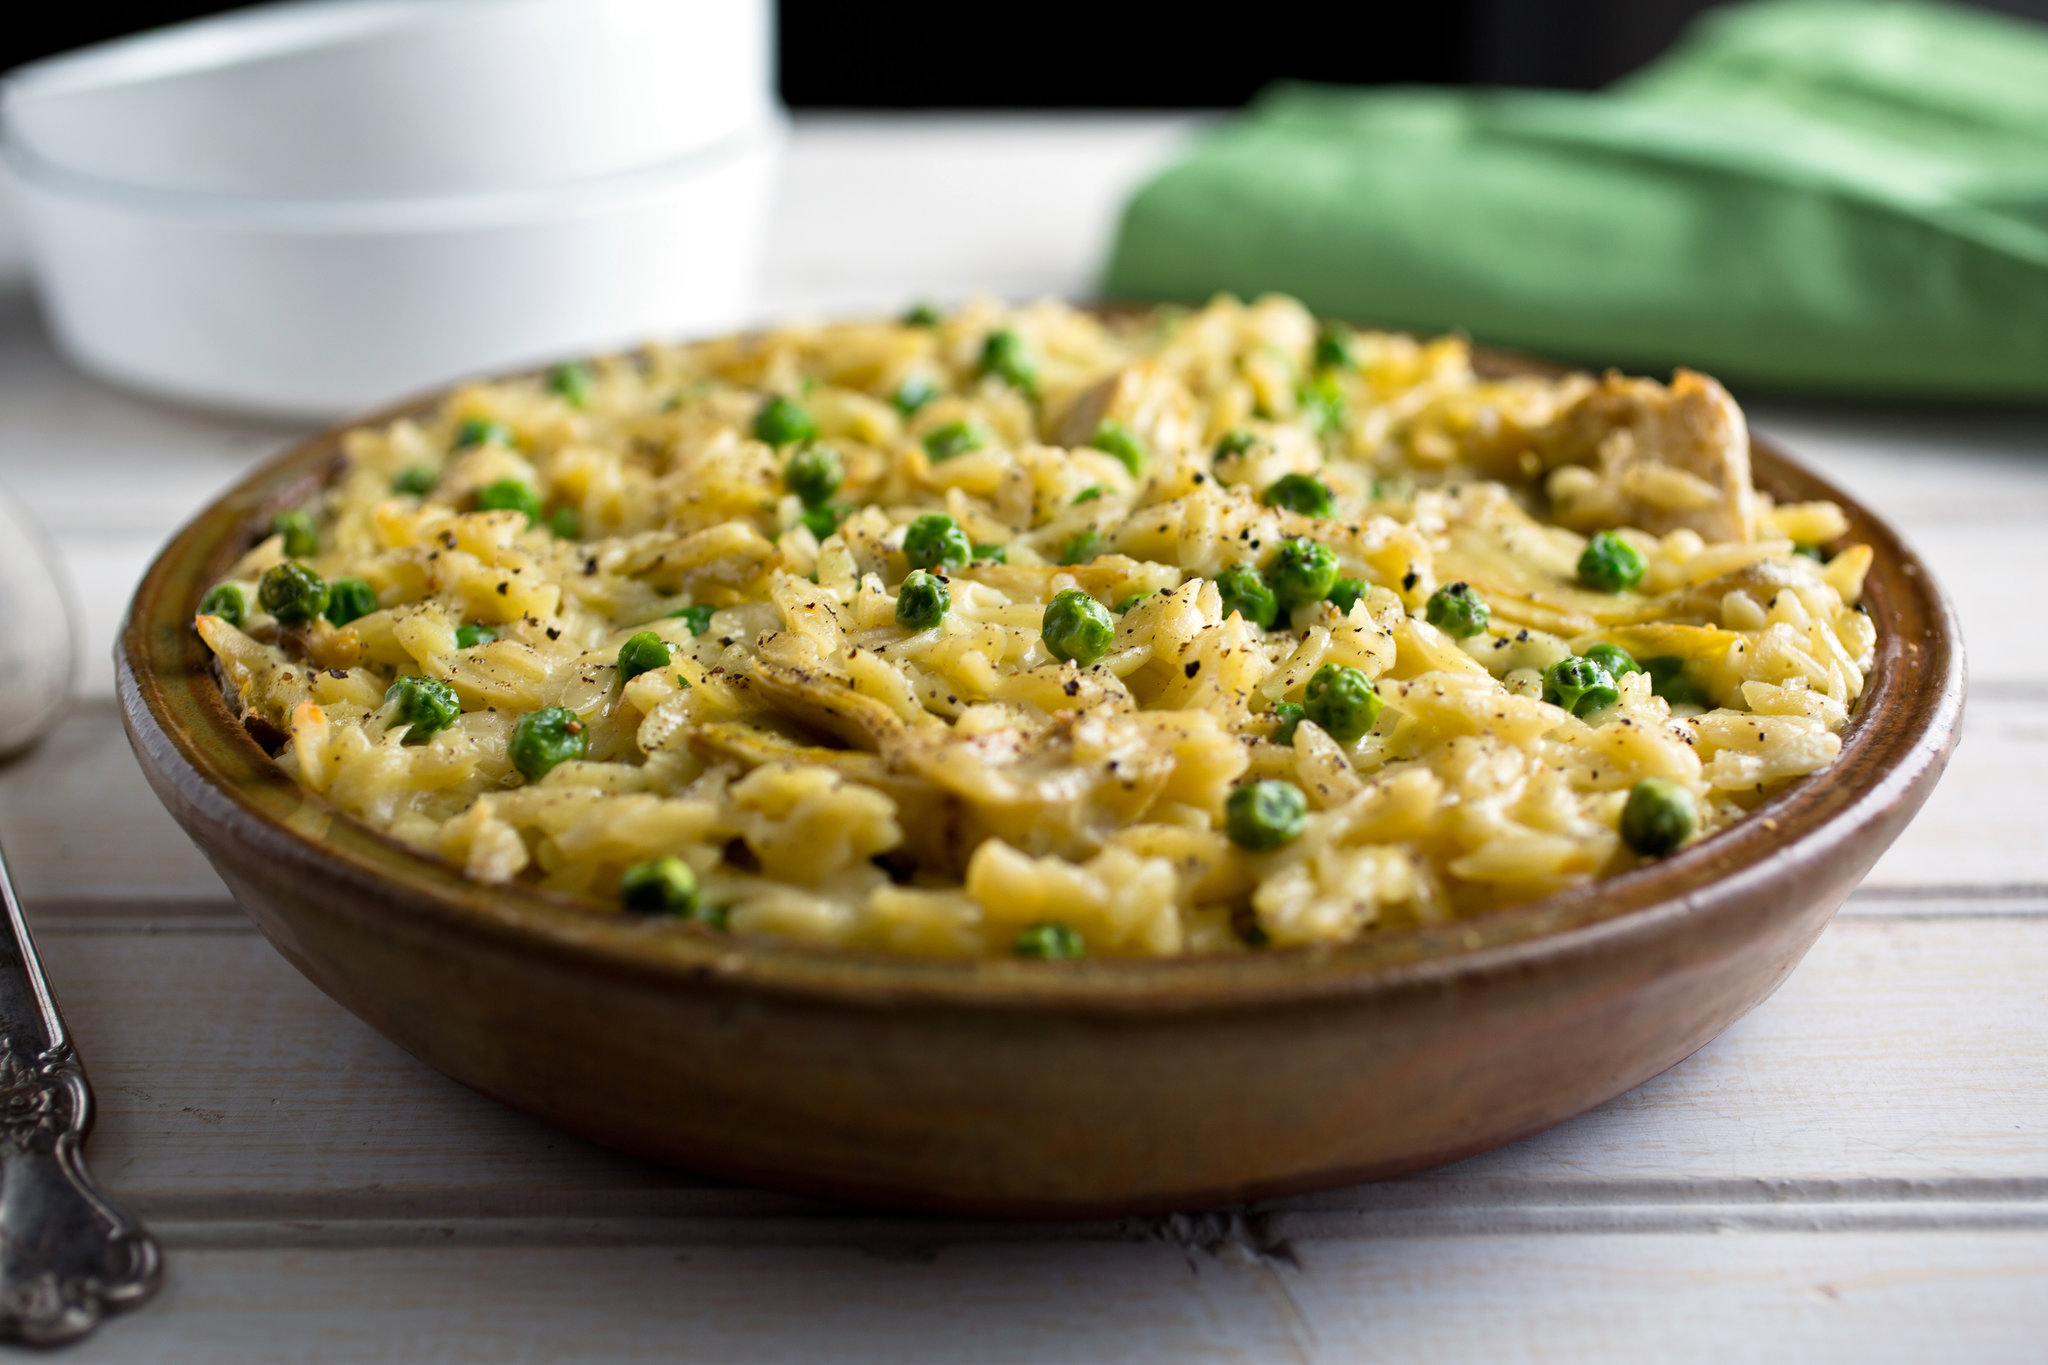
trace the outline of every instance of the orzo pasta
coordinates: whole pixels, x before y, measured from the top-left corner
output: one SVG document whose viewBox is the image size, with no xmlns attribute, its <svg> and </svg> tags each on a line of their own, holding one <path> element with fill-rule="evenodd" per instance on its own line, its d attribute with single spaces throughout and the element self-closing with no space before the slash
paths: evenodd
<svg viewBox="0 0 2048 1365">
<path fill-rule="evenodd" d="M 1620 871 L 1708 834 L 1834 758 L 1872 657 L 1874 628 L 1857 603 L 1869 557 L 1832 503 L 1778 506 L 1752 488 L 1743 415 L 1710 378 L 1477 377 L 1465 343 L 1322 327 L 1294 301 L 1220 299 L 1202 309 L 1101 317 L 1052 302 L 808 327 L 641 352 L 455 392 L 430 416 L 350 433 L 340 476 L 251 550 L 203 603 L 197 623 L 243 716 L 298 781 L 350 814 L 487 882 L 533 883 L 674 932 L 741 932 L 918 954 L 1172 954 L 1339 941 L 1378 929 L 1477 914 Z"/>
</svg>

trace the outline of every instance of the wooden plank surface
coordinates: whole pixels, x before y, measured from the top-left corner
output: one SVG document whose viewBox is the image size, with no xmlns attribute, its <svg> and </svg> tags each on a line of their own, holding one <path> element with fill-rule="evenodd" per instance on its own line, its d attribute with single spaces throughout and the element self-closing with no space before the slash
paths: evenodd
<svg viewBox="0 0 2048 1365">
<path fill-rule="evenodd" d="M 1280 1259 L 1165 1240 L 1102 1244 L 1006 1243 L 920 1248 L 599 1247 L 568 1256 L 537 1248 L 448 1246 L 332 1252 L 186 1251 L 156 1313 L 191 1326 L 168 1345 L 144 1315 L 108 1326 L 92 1355 L 105 1362 L 194 1360 L 564 1362 L 568 1361 L 941 1362 L 1089 1365 L 1143 1358 L 1189 1362 L 1482 1361 L 1495 1365 L 1576 1365 L 1593 1360 L 1709 1365 L 1768 1360 L 1874 1365 L 1922 1361 L 2033 1365 L 2041 1359 L 2037 1301 L 2048 1292 L 2048 1234 L 1606 1234 L 1397 1238 L 1312 1244 Z"/>
<path fill-rule="evenodd" d="M 0 281 L 0 478 L 43 519 L 75 579 L 86 625 L 80 704 L 35 756 L 0 772 L 0 830 L 102 1102 L 91 1158 L 108 1185 L 156 1223 L 173 1257 L 164 1298 L 79 1351 L 77 1359 L 1339 1360 L 2039 1360 L 2048 1331 L 2048 850 L 2041 813 L 2048 760 L 2048 637 L 2013 628 L 2012 605 L 2048 588 L 2048 414 L 1749 402 L 1752 421 L 1899 523 L 1957 601 L 1971 652 L 1973 695 L 1951 774 L 1780 993 L 1691 1060 L 1601 1109 L 1517 1145 L 1411 1178 L 1234 1210 L 1095 1224 L 1001 1224 L 892 1217 L 668 1171 L 555 1134 L 429 1071 L 321 996 L 259 938 L 147 790 L 119 732 L 106 656 L 130 586 L 165 534 L 291 429 L 179 411 L 95 386 L 53 357 L 23 294 Z M 891 307 L 915 295 L 1084 293 L 1125 183 L 1191 127 L 1186 119 L 807 120 L 795 140 L 762 315 Z"/>
</svg>

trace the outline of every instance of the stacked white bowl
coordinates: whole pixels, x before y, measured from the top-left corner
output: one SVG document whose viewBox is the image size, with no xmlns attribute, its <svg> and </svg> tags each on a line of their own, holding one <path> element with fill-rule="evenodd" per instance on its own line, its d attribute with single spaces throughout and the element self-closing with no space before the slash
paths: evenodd
<svg viewBox="0 0 2048 1365">
<path fill-rule="evenodd" d="M 246 10 L 105 44 L 21 68 L 0 82 L 0 149 L 43 309 L 59 345 L 83 368 L 132 387 L 195 403 L 291 417 L 331 417 L 471 373 L 732 325 L 751 307 L 786 122 L 774 98 L 772 14 L 768 0 L 315 0 Z"/>
</svg>

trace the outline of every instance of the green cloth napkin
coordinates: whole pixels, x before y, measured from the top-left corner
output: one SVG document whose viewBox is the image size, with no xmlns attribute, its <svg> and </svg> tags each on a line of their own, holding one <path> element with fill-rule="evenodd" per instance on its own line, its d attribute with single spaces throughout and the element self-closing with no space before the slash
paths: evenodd
<svg viewBox="0 0 2048 1365">
<path fill-rule="evenodd" d="M 1684 363 L 1739 382 L 1817 392 L 1987 398 L 2048 398 L 2048 29 L 1985 12 L 1923 4 L 1772 0 L 1710 14 L 1667 58 L 1602 94 L 1280 86 L 1196 143 L 1186 157 L 1143 186 L 1125 210 L 1104 285 L 1109 298 L 1199 301 L 1217 291 L 1293 293 L 1319 312 L 1418 330 L 1465 329 L 1480 341 L 1649 370 Z"/>
</svg>

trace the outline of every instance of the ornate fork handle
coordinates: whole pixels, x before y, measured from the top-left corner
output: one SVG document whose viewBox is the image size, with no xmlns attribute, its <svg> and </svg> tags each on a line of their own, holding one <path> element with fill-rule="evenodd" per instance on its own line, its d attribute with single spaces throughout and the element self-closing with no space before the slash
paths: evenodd
<svg viewBox="0 0 2048 1365">
<path fill-rule="evenodd" d="M 99 1191 L 85 1166 L 82 1147 L 93 1121 L 92 1095 L 46 977 L 0 853 L 0 891 L 12 940 L 0 940 L 0 1338 L 38 1345 L 58 1345 L 89 1333 L 105 1312 L 139 1304 L 158 1287 L 162 1255 L 152 1235 Z"/>
</svg>

